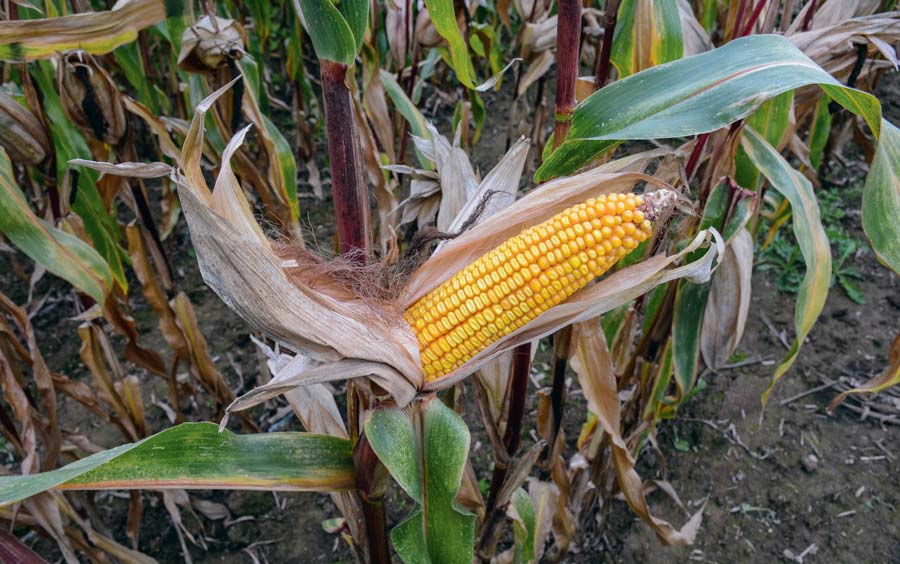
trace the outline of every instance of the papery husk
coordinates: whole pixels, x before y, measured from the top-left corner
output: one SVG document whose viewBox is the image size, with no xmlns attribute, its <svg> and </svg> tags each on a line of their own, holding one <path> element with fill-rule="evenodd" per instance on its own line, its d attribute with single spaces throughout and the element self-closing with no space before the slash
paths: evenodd
<svg viewBox="0 0 900 564">
<path fill-rule="evenodd" d="M 846 21 L 851 18 L 872 15 L 882 4 L 882 0 L 826 0 L 817 4 L 807 2 L 795 17 L 788 29 L 788 34 L 800 31 L 806 18 L 808 9 L 815 10 L 811 24 L 813 30 L 829 27 Z"/>
<path fill-rule="evenodd" d="M 436 47 L 442 44 L 444 40 L 437 31 L 428 13 L 427 7 L 422 7 L 418 13 L 415 24 L 414 34 L 415 40 L 419 42 L 423 47 L 429 48 Z"/>
<path fill-rule="evenodd" d="M 198 107 L 182 148 L 181 162 L 184 174 L 173 175 L 195 247 L 203 278 L 226 303 L 246 320 L 277 340 L 296 350 L 302 350 L 315 360 L 330 363 L 332 369 L 353 368 L 348 377 L 363 376 L 356 368 L 361 364 L 383 365 L 391 376 L 377 381 L 401 403 L 407 403 L 424 377 L 419 361 L 417 340 L 398 312 L 359 300 L 339 300 L 329 289 L 326 281 L 319 280 L 316 287 L 295 284 L 287 275 L 282 263 L 258 224 L 230 166 L 230 157 L 239 146 L 246 132 L 246 128 L 236 135 L 225 149 L 214 192 L 210 194 L 200 167 L 203 138 L 202 126 L 206 111 L 230 84 L 206 98 Z M 347 358 L 350 365 L 334 363 Z"/>
<path fill-rule="evenodd" d="M 387 0 L 385 4 L 385 23 L 386 35 L 390 52 L 398 67 L 404 67 L 407 59 L 408 48 L 407 41 L 409 34 L 406 29 L 406 21 L 407 17 L 406 8 L 406 0 Z"/>
<path fill-rule="evenodd" d="M 25 107 L 7 94 L 0 92 L 0 144 L 7 152 L 13 161 L 31 165 L 35 165 L 43 161 L 50 152 L 50 142 L 39 119 Z"/>
<path fill-rule="evenodd" d="M 245 32 L 239 23 L 234 20 L 216 17 L 207 15 L 185 30 L 181 39 L 181 48 L 177 62 L 179 68 L 189 72 L 210 72 L 227 65 L 228 61 L 242 58 L 244 51 L 244 40 Z"/>
<path fill-rule="evenodd" d="M 99 141 L 113 145 L 117 145 L 127 131 L 123 101 L 117 86 L 110 75 L 93 56 L 84 52 L 75 52 L 62 57 L 57 68 L 57 80 L 62 106 L 68 118 Z"/>
</svg>

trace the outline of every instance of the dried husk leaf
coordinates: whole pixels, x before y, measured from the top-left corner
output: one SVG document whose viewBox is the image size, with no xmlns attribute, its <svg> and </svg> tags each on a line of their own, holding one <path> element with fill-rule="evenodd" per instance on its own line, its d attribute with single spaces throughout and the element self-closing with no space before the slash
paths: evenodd
<svg viewBox="0 0 900 564">
<path fill-rule="evenodd" d="M 406 20 L 407 16 L 405 8 L 407 4 L 405 0 L 387 0 L 385 3 L 385 22 L 386 34 L 391 55 L 399 68 L 405 66 L 408 51 L 407 40 L 409 36 L 406 29 Z"/>
<path fill-rule="evenodd" d="M 535 511 L 535 531 L 534 535 L 535 561 L 540 562 L 545 550 L 546 541 L 552 529 L 553 520 L 560 495 L 559 489 L 554 483 L 545 481 L 531 480 L 528 489 Z"/>
<path fill-rule="evenodd" d="M 228 61 L 242 58 L 244 51 L 244 39 L 245 33 L 238 21 L 206 15 L 195 24 L 187 28 L 184 32 L 181 39 L 181 47 L 177 63 L 179 68 L 188 72 L 210 72 L 227 65 Z"/>
<path fill-rule="evenodd" d="M 811 28 L 816 29 L 830 27 L 855 17 L 871 15 L 883 4 L 880 0 L 828 0 L 818 5 L 808 3 L 801 9 L 787 32 L 792 33 L 800 30 L 805 19 L 807 10 L 811 8 L 815 10 Z"/>
<path fill-rule="evenodd" d="M 294 349 L 303 351 L 316 360 L 333 362 L 344 358 L 365 360 L 388 367 L 392 375 L 387 389 L 399 399 L 411 397 L 411 387 L 424 379 L 418 359 L 418 348 L 414 335 L 398 314 L 357 300 L 340 300 L 319 287 L 295 285 L 288 277 L 281 262 L 257 223 L 229 164 L 229 157 L 239 145 L 243 132 L 239 133 L 226 149 L 214 194 L 209 193 L 200 166 L 203 115 L 223 89 L 208 97 L 199 107 L 186 138 L 182 154 L 184 174 L 174 176 L 204 279 L 230 307 L 252 324 Z M 406 380 L 395 378 L 399 372 Z"/>
<path fill-rule="evenodd" d="M 482 202 L 483 198 L 490 194 L 490 198 L 481 210 L 481 214 L 472 226 L 477 225 L 486 219 L 499 213 L 516 200 L 522 175 L 527 158 L 530 145 L 530 140 L 521 137 L 506 153 L 503 157 L 481 182 L 465 204 L 459 210 L 448 226 L 448 231 L 455 232 L 462 228 Z M 435 252 L 440 252 L 442 246 L 438 246 Z"/>
<path fill-rule="evenodd" d="M 678 6 L 683 34 L 684 50 L 683 56 L 686 57 L 701 53 L 713 49 L 714 45 L 706 31 L 697 19 L 691 6 L 689 0 L 678 0 Z"/>
<path fill-rule="evenodd" d="M 113 145 L 117 145 L 124 135 L 127 127 L 122 97 L 113 79 L 94 57 L 84 52 L 74 52 L 62 57 L 57 68 L 57 80 L 62 106 L 68 118 L 99 141 Z"/>
<path fill-rule="evenodd" d="M 715 370 L 725 365 L 738 345 L 743 334 L 750 306 L 752 269 L 754 247 L 752 238 L 746 229 L 742 229 L 728 245 L 720 266 L 712 279 L 709 297 L 705 310 L 701 333 L 701 350 L 705 364 Z"/>
<path fill-rule="evenodd" d="M 39 119 L 35 116 L 25 107 L 7 94 L 0 92 L 0 144 L 7 152 L 13 161 L 33 165 L 42 162 L 50 152 L 50 142 Z"/>
<path fill-rule="evenodd" d="M 22 347 L 18 346 L 18 354 L 23 362 L 31 368 L 36 388 L 40 393 L 43 424 L 44 430 L 42 434 L 44 442 L 42 467 L 47 468 L 55 467 L 60 452 L 61 440 L 57 417 L 57 407 L 55 389 L 52 375 L 39 349 L 37 337 L 26 310 L 18 306 L 0 291 L 0 310 L 5 310 L 11 317 L 20 334 L 24 336 L 27 347 L 27 353 Z M 4 321 L 0 318 L 0 337 L 5 332 L 14 346 L 19 345 L 18 339 Z"/>
<path fill-rule="evenodd" d="M 437 47 L 443 43 L 443 39 L 437 31 L 428 13 L 427 7 L 422 7 L 419 12 L 416 19 L 414 32 L 415 38 L 423 47 L 428 48 Z"/>
</svg>

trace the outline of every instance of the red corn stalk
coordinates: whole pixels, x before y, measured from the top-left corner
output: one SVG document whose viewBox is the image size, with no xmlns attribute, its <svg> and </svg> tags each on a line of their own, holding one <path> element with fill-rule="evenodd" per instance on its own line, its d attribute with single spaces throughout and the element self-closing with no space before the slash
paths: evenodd
<svg viewBox="0 0 900 564">
<path fill-rule="evenodd" d="M 356 444 L 354 450 L 354 464 L 356 468 L 356 482 L 357 492 L 361 502 L 363 514 L 367 529 L 367 539 L 369 551 L 369 561 L 378 564 L 391 564 L 387 534 L 387 522 L 384 498 L 387 488 L 389 474 L 385 466 L 381 463 L 364 434 L 362 434 Z"/>
<path fill-rule="evenodd" d="M 320 59 L 320 64 L 325 110 L 334 207 L 340 250 L 342 254 L 351 252 L 358 261 L 364 262 L 369 250 L 369 198 L 362 172 L 362 162 L 355 122 L 351 94 L 345 82 L 347 75 L 347 65 Z"/>
<path fill-rule="evenodd" d="M 808 31 L 812 23 L 814 13 L 817 7 L 817 0 L 811 0 L 808 10 L 806 12 L 803 22 L 801 26 L 801 31 Z"/>
<path fill-rule="evenodd" d="M 617 16 L 620 4 L 620 0 L 608 0 L 606 11 L 604 18 L 604 30 L 602 40 L 602 44 L 598 44 L 598 55 L 596 59 L 595 70 L 595 87 L 599 89 L 603 88 L 607 82 L 610 70 L 610 65 L 611 51 L 614 34 L 617 23 Z"/>
<path fill-rule="evenodd" d="M 693 175 L 699 162 L 700 157 L 710 134 L 709 133 L 705 133 L 698 136 L 697 141 L 690 155 L 685 168 L 685 173 L 687 181 L 689 181 Z"/>
<path fill-rule="evenodd" d="M 558 60 L 555 108 L 554 149 L 563 143 L 571 125 L 571 117 L 575 102 L 575 88 L 578 76 L 578 69 L 581 23 L 581 0 L 560 0 L 558 12 L 557 55 Z M 565 402 L 565 374 L 571 341 L 571 327 L 567 327 L 554 334 L 554 356 L 551 401 L 554 425 L 547 455 L 552 452 L 560 426 Z"/>
<path fill-rule="evenodd" d="M 362 264 L 366 262 L 370 248 L 369 209 L 368 191 L 363 178 L 362 161 L 351 93 L 346 83 L 348 66 L 341 63 L 320 59 L 320 65 L 325 112 L 335 217 L 341 254 L 350 253 L 351 259 Z M 365 437 L 361 435 L 354 445 L 354 456 L 357 491 L 361 504 L 366 527 L 366 536 L 369 552 L 369 561 L 378 564 L 390 564 L 387 536 L 387 520 L 383 497 L 387 484 L 387 470 L 380 462 Z M 356 436 L 359 404 L 355 401 L 348 408 L 352 436 Z M 348 395 L 354 394 L 352 385 L 348 390 Z"/>
<path fill-rule="evenodd" d="M 555 108 L 554 148 L 559 146 L 567 135 L 571 124 L 571 117 L 575 103 L 575 88 L 578 75 L 578 60 L 580 41 L 582 0 L 560 0 L 558 7 L 557 49 L 557 83 Z"/>
<path fill-rule="evenodd" d="M 735 37 L 742 37 L 750 34 L 751 33 L 761 14 L 762 10 L 769 0 L 758 0 L 752 13 L 741 33 Z"/>
</svg>

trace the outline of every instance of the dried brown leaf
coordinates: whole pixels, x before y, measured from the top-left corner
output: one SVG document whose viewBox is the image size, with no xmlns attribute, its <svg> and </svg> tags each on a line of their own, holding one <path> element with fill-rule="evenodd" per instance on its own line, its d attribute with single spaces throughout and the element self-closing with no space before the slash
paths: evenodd
<svg viewBox="0 0 900 564">
<path fill-rule="evenodd" d="M 611 453 L 619 485 L 626 500 L 633 512 L 652 528 L 663 542 L 672 545 L 684 546 L 692 543 L 699 528 L 702 516 L 702 507 L 680 531 L 666 521 L 652 515 L 643 490 L 642 481 L 635 469 L 635 461 L 622 436 L 620 428 L 621 412 L 615 375 L 610 368 L 607 351 L 604 359 L 605 340 L 599 318 L 578 325 L 576 353 L 572 360 L 572 367 L 579 375 L 579 381 L 589 385 L 583 390 L 592 412 L 596 413 L 600 425 L 609 436 Z"/>
<path fill-rule="evenodd" d="M 701 350 L 705 364 L 714 370 L 726 365 L 742 337 L 750 306 L 751 288 L 751 280 L 754 247 L 752 238 L 746 229 L 742 229 L 728 245 L 720 266 L 712 278 L 710 292 L 704 315 L 701 333 Z"/>
</svg>

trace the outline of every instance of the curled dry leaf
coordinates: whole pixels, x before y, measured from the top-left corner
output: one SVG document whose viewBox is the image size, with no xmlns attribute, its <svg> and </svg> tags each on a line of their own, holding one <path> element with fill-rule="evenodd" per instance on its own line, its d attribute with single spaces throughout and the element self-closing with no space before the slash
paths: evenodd
<svg viewBox="0 0 900 564">
<path fill-rule="evenodd" d="M 862 385 L 842 393 L 836 397 L 828 406 L 828 411 L 834 411 L 846 398 L 849 394 L 868 393 L 876 393 L 895 385 L 900 384 L 900 334 L 898 334 L 893 343 L 889 353 L 888 366 L 877 376 Z"/>
<path fill-rule="evenodd" d="M 752 237 L 746 229 L 741 229 L 728 246 L 721 263 L 712 279 L 709 297 L 704 315 L 701 333 L 701 350 L 704 361 L 709 367 L 715 370 L 725 365 L 741 340 L 750 307 L 751 287 L 751 279 L 754 247 Z"/>
<path fill-rule="evenodd" d="M 443 39 L 436 29 L 428 12 L 427 7 L 423 7 L 418 13 L 415 24 L 415 38 L 423 47 L 428 48 L 436 47 L 442 44 Z"/>
<path fill-rule="evenodd" d="M 896 52 L 893 47 L 900 39 L 900 12 L 888 12 L 867 16 L 840 20 L 826 27 L 818 27 L 806 32 L 789 33 L 787 37 L 810 58 L 828 72 L 841 80 L 846 80 L 857 61 L 856 44 L 868 45 L 869 57 L 880 52 L 892 67 L 896 68 L 898 63 Z M 876 62 L 863 66 L 857 79 L 863 79 L 871 73 L 886 64 Z M 817 12 L 815 22 L 820 17 Z"/>
<path fill-rule="evenodd" d="M 398 67 L 405 66 L 408 51 L 407 38 L 410 36 L 406 29 L 406 20 L 407 16 L 406 11 L 407 2 L 404 0 L 387 0 L 385 3 L 385 20 L 386 34 L 390 52 Z M 423 11 L 427 9 L 423 7 Z"/>
</svg>

